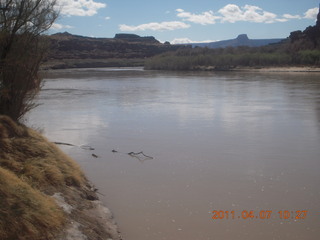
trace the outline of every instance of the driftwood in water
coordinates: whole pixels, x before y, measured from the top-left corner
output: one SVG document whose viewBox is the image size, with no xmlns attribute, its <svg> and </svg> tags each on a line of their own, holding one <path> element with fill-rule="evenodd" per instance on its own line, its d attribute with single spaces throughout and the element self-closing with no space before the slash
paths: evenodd
<svg viewBox="0 0 320 240">
<path fill-rule="evenodd" d="M 133 152 L 128 153 L 128 155 L 133 156 L 137 156 L 141 154 L 142 155 L 147 158 L 152 159 L 154 158 L 150 156 L 144 154 L 143 151 L 137 153 Z"/>
<path fill-rule="evenodd" d="M 80 145 L 80 146 L 68 143 L 60 142 L 52 142 L 58 145 L 60 145 L 73 146 L 78 147 L 85 150 L 96 150 L 92 147 L 87 145 Z"/>
<path fill-rule="evenodd" d="M 113 153 L 117 153 L 126 154 L 132 157 L 136 158 L 141 162 L 143 163 L 144 161 L 154 159 L 154 158 L 143 153 L 143 151 L 139 152 L 133 152 L 125 153 L 117 152 L 119 151 L 113 149 L 112 151 Z"/>
<path fill-rule="evenodd" d="M 59 142 L 53 142 L 54 144 L 61 145 L 74 146 L 75 146 L 75 145 L 67 143 Z"/>
</svg>

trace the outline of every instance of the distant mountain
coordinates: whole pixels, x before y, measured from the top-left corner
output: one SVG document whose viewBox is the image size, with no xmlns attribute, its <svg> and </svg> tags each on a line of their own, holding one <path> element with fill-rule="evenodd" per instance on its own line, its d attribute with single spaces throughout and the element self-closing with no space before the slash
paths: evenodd
<svg viewBox="0 0 320 240">
<path fill-rule="evenodd" d="M 248 34 L 242 34 L 237 37 L 238 38 L 233 39 L 220 41 L 208 43 L 191 43 L 192 47 L 200 47 L 217 48 L 234 47 L 243 46 L 254 47 L 258 47 L 267 45 L 277 43 L 283 40 L 285 40 L 280 38 L 274 39 L 249 39 L 247 35 Z"/>
<path fill-rule="evenodd" d="M 152 36 L 148 36 L 142 37 L 138 35 L 134 34 L 133 34 L 120 33 L 115 35 L 114 39 L 119 39 L 132 42 L 136 42 L 153 43 L 160 43 L 159 41 L 155 39 L 156 38 Z"/>
<path fill-rule="evenodd" d="M 133 34 L 116 34 L 114 38 L 97 38 L 74 35 L 67 32 L 62 33 L 58 33 L 48 36 L 50 43 L 50 52 L 46 60 L 46 64 L 49 68 L 78 67 L 94 67 L 119 66 L 136 64 L 140 65 L 143 64 L 145 58 L 151 57 L 158 54 L 169 51 L 173 51 L 186 46 L 171 45 L 167 43 L 163 44 L 151 36 L 143 37 Z"/>
<path fill-rule="evenodd" d="M 74 35 L 67 32 L 50 35 L 49 37 L 51 44 L 50 58 L 59 59 L 82 59 L 89 58 L 93 59 L 114 58 L 141 58 L 150 57 L 169 50 L 174 50 L 179 47 L 161 43 L 153 37 L 143 37 L 133 34 L 116 34 L 114 38 L 97 38 Z"/>
</svg>

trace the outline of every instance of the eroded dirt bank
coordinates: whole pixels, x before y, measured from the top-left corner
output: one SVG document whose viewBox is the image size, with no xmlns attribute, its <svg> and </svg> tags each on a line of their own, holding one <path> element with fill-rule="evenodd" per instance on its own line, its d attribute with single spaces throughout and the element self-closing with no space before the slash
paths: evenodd
<svg viewBox="0 0 320 240">
<path fill-rule="evenodd" d="M 22 125 L 17 124 L 5 116 L 0 116 L 0 235 L 0 239 L 33 240 L 110 240 L 118 240 L 122 239 L 111 213 L 99 200 L 95 189 L 85 176 L 76 162 L 63 153 L 55 144 L 50 142 L 37 132 Z"/>
</svg>

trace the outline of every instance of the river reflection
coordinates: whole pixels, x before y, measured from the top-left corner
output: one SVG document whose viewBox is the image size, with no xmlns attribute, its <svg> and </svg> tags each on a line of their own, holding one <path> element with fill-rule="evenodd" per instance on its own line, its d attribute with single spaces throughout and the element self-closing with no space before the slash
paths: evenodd
<svg viewBox="0 0 320 240">
<path fill-rule="evenodd" d="M 114 213 L 124 239 L 155 240 L 165 239 L 172 240 L 183 239 L 188 240 L 225 239 L 250 240 L 291 239 L 316 239 L 320 234 L 319 226 L 320 220 L 319 158 L 320 152 L 320 83 L 318 74 L 264 74 L 250 73 L 170 72 L 144 71 L 140 69 L 75 69 L 52 72 L 46 76 L 46 82 L 38 101 L 42 104 L 29 115 L 29 125 L 43 129 L 47 137 L 53 141 L 66 142 L 77 145 L 86 144 L 94 147 L 97 158 L 92 158 L 92 152 L 75 147 L 62 147 L 65 151 L 80 163 L 88 176 L 105 196 L 100 197 Z M 134 158 L 126 153 L 142 151 L 153 158 L 144 161 Z M 224 211 L 224 219 L 212 219 L 214 210 Z M 272 211 L 270 219 L 260 219 L 259 211 Z M 304 219 L 295 218 L 296 211 L 309 211 Z M 253 218 L 243 219 L 243 210 L 255 212 Z M 281 220 L 279 211 L 290 211 L 290 218 Z M 230 212 L 234 210 L 234 220 Z"/>
</svg>

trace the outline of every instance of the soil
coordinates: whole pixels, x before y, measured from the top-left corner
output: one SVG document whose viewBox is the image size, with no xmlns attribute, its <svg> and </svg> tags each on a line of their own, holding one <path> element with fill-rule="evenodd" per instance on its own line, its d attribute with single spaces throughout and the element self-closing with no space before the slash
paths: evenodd
<svg viewBox="0 0 320 240">
<path fill-rule="evenodd" d="M 110 210 L 104 206 L 98 198 L 95 188 L 88 182 L 87 187 L 80 189 L 73 187 L 67 187 L 61 191 L 52 195 L 56 202 L 64 211 L 67 216 L 67 224 L 65 229 L 61 233 L 57 240 L 121 240 L 122 238 L 118 230 L 118 228 Z"/>
</svg>

